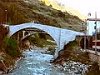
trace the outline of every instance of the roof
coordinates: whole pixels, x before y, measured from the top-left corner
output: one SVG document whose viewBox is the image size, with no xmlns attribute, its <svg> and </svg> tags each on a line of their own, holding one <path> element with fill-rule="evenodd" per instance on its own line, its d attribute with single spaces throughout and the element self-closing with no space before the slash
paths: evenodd
<svg viewBox="0 0 100 75">
<path fill-rule="evenodd" d="M 86 20 L 91 21 L 100 21 L 100 18 L 89 18 Z"/>
</svg>

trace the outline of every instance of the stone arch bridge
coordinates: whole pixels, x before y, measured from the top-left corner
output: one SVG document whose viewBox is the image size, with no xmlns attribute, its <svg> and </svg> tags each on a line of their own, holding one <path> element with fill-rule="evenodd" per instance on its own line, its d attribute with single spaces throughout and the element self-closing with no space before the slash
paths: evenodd
<svg viewBox="0 0 100 75">
<path fill-rule="evenodd" d="M 79 35 L 83 35 L 83 33 L 78 32 L 66 29 L 59 28 L 51 26 L 44 25 L 35 23 L 31 22 L 33 23 L 26 23 L 17 25 L 9 26 L 9 37 L 10 37 L 16 33 L 17 32 L 23 29 L 32 28 L 36 28 L 41 30 L 47 33 L 53 38 L 57 45 L 57 48 L 55 52 L 57 52 L 63 49 L 64 45 L 70 42 L 71 41 L 75 40 L 76 36 Z"/>
</svg>

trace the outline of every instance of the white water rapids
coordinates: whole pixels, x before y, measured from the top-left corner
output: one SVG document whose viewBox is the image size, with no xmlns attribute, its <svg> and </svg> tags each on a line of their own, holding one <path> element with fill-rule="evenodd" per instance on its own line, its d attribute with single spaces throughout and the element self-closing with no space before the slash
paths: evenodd
<svg viewBox="0 0 100 75">
<path fill-rule="evenodd" d="M 30 51 L 26 50 L 27 51 L 23 52 L 23 55 L 26 57 L 22 59 L 18 62 L 17 67 L 18 68 L 16 68 L 10 73 L 6 75 L 83 75 L 81 74 L 75 74 L 74 72 L 66 71 L 61 70 L 61 68 L 57 67 L 54 65 L 50 63 L 50 61 L 53 57 L 53 55 L 45 54 L 42 52 L 40 52 L 44 50 L 34 50 Z"/>
</svg>

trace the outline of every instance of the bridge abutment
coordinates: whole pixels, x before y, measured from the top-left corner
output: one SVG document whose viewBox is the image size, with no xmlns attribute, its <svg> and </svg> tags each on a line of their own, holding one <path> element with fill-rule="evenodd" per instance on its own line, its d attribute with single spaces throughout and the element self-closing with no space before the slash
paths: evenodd
<svg viewBox="0 0 100 75">
<path fill-rule="evenodd" d="M 58 56 L 59 50 L 58 49 L 60 48 L 56 48 L 54 56 L 54 58 L 55 60 Z"/>
</svg>

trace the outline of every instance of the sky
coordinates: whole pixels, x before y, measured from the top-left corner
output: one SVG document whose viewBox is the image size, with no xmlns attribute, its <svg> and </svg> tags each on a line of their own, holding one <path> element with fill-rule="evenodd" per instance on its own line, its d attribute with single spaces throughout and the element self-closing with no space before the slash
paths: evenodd
<svg viewBox="0 0 100 75">
<path fill-rule="evenodd" d="M 55 0 L 60 3 L 61 3 L 67 7 L 67 6 L 79 11 L 80 13 L 86 16 L 88 16 L 88 13 L 91 13 L 91 16 L 94 17 L 94 13 L 97 12 L 97 17 L 99 17 L 100 19 L 100 14 L 99 16 L 100 10 L 100 0 Z"/>
</svg>

